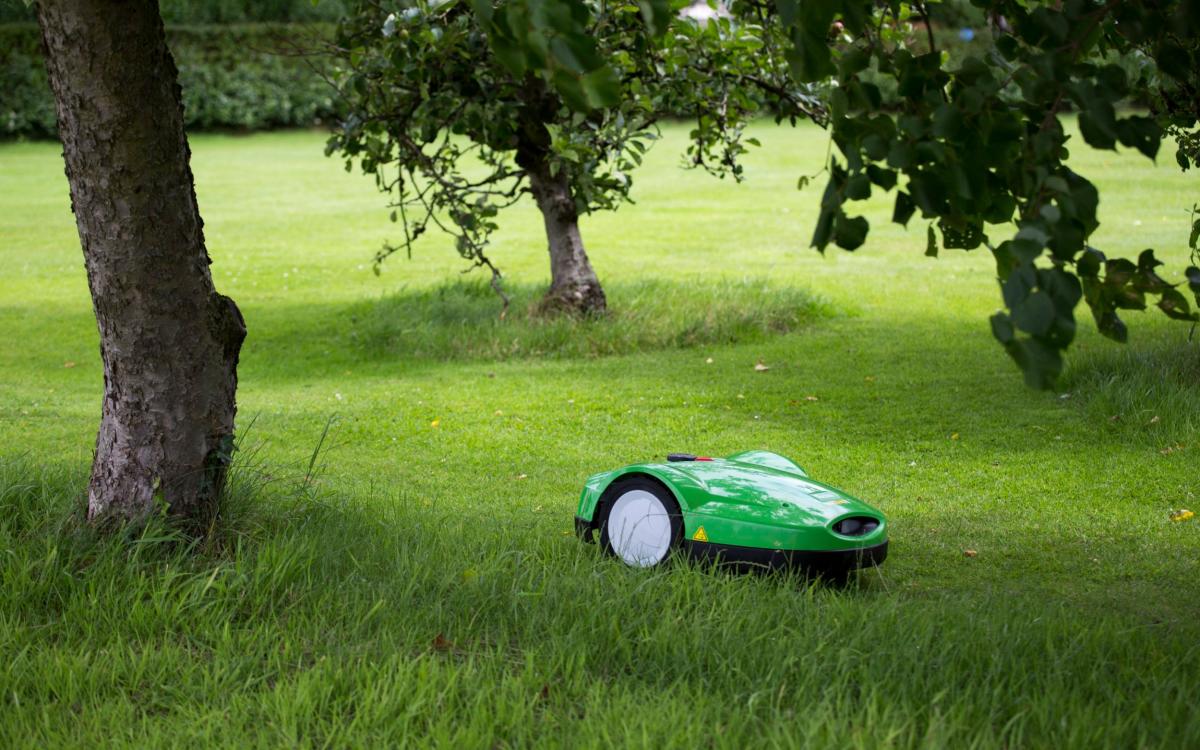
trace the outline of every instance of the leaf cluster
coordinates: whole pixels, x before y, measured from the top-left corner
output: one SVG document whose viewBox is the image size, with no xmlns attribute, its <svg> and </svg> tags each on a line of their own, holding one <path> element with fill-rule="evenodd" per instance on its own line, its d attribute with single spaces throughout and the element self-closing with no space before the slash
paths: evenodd
<svg viewBox="0 0 1200 750">
<path fill-rule="evenodd" d="M 1068 167 L 1072 139 L 1063 128 L 1062 114 L 1076 111 L 1083 142 L 1097 149 L 1132 148 L 1154 160 L 1168 132 L 1192 133 L 1197 124 L 1200 16 L 1193 3 L 1073 0 L 1042 2 L 975 0 L 994 42 L 982 51 L 971 50 L 952 65 L 937 47 L 930 18 L 938 18 L 939 3 L 870 2 L 866 0 L 778 0 L 781 22 L 789 29 L 791 70 L 799 81 L 829 81 L 830 128 L 841 159 L 833 158 L 812 243 L 822 250 L 831 243 L 850 251 L 863 244 L 870 228 L 866 217 L 849 215 L 846 204 L 870 197 L 875 190 L 895 191 L 893 221 L 906 225 L 917 212 L 928 221 L 926 253 L 936 256 L 940 248 L 989 248 L 994 255 L 1005 309 L 992 318 L 992 331 L 1035 387 L 1052 387 L 1076 328 L 1074 309 L 1081 299 L 1088 305 L 1102 334 L 1123 341 L 1128 336 L 1118 311 L 1146 308 L 1148 296 L 1171 318 L 1195 322 L 1200 316 L 1184 293 L 1157 274 L 1153 250 L 1144 250 L 1136 261 L 1109 259 L 1089 242 L 1097 226 L 1099 195 L 1093 183 Z M 1149 113 L 1122 112 L 1119 105 L 1133 94 L 1147 91 L 1154 106 Z M 1183 168 L 1196 161 L 1194 142 L 1183 137 L 1177 159 Z M 1200 308 L 1200 269 L 1187 269 L 1188 290 Z M 878 81 L 882 77 L 894 86 L 899 100 L 885 108 Z M 995 243 L 989 235 L 994 225 L 1015 226 L 1015 234 Z"/>
</svg>

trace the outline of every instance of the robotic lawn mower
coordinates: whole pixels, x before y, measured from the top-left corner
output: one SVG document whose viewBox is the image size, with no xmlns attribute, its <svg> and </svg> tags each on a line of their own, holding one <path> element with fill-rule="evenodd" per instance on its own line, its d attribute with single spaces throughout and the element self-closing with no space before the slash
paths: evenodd
<svg viewBox="0 0 1200 750">
<path fill-rule="evenodd" d="M 887 521 L 879 510 L 839 490 L 811 479 L 802 468 L 783 456 L 766 451 L 746 451 L 722 459 L 671 453 L 666 463 L 637 464 L 592 476 L 585 482 L 575 519 L 577 533 L 587 542 L 598 532 L 601 548 L 633 567 L 650 567 L 663 564 L 676 549 L 693 557 L 743 568 L 796 568 L 833 578 L 845 577 L 855 569 L 882 563 L 888 554 Z"/>
</svg>

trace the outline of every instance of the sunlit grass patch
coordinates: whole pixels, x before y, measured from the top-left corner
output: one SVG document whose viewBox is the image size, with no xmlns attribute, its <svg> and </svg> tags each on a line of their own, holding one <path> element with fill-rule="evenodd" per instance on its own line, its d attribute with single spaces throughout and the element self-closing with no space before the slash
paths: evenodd
<svg viewBox="0 0 1200 750">
<path fill-rule="evenodd" d="M 677 281 L 651 280 L 610 284 L 608 291 L 610 313 L 601 318 L 586 318 L 544 314 L 537 308 L 543 289 L 530 283 L 505 287 L 512 300 L 504 316 L 502 301 L 486 283 L 461 281 L 424 289 L 403 291 L 374 302 L 358 304 L 349 314 L 359 342 L 371 352 L 404 358 L 503 360 L 530 357 L 596 357 L 650 350 L 744 343 L 793 332 L 834 314 L 833 306 L 802 288 L 753 279 L 683 280 Z"/>
</svg>

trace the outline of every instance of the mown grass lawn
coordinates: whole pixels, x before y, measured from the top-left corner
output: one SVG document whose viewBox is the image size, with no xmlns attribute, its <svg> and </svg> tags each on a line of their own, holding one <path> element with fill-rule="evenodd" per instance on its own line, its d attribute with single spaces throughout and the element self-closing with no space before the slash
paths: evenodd
<svg viewBox="0 0 1200 750">
<path fill-rule="evenodd" d="M 637 205 L 585 220 L 584 235 L 615 312 L 602 323 L 541 322 L 527 314 L 548 272 L 538 216 L 526 205 L 504 218 L 493 252 L 517 298 L 505 322 L 498 301 L 467 276 L 442 236 L 372 273 L 370 254 L 396 231 L 369 181 L 322 157 L 319 133 L 193 137 L 193 166 L 218 288 L 238 300 L 249 324 L 239 395 L 243 441 L 226 527 L 194 556 L 153 528 L 131 542 L 97 541 L 74 523 L 94 439 L 102 382 L 95 332 L 57 145 L 0 144 L 0 710 L 2 747 L 172 744 L 710 747 L 1183 747 L 1200 745 L 1200 519 L 1172 524 L 1170 510 L 1200 505 L 1200 354 L 1184 326 L 1132 313 L 1130 346 L 1104 341 L 1086 318 L 1059 393 L 1031 392 L 991 337 L 986 318 L 1000 303 L 986 252 L 923 258 L 924 225 L 890 226 L 887 199 L 871 204 L 872 239 L 856 254 L 807 250 L 822 180 L 798 194 L 796 177 L 817 171 L 827 143 L 820 130 L 763 127 L 742 186 L 677 169 L 685 128 L 671 128 L 636 181 Z M 583 478 L 596 471 L 681 450 L 718 455 L 762 447 L 793 457 L 816 476 L 880 506 L 892 520 L 892 557 L 844 591 L 789 578 L 729 576 L 680 565 L 652 573 L 624 569 L 572 537 L 572 514 Z M 1135 156 L 1081 152 L 1075 165 L 1102 187 L 1100 248 L 1125 255 L 1155 246 L 1178 281 L 1195 178 Z"/>
</svg>

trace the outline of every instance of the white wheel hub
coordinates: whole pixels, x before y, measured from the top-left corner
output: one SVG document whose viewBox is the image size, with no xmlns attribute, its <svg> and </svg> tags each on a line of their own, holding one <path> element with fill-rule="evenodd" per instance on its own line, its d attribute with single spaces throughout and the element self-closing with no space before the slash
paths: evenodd
<svg viewBox="0 0 1200 750">
<path fill-rule="evenodd" d="M 649 567 L 660 563 L 668 554 L 672 540 L 671 521 L 668 510 L 660 499 L 648 491 L 638 489 L 628 491 L 615 499 L 608 520 L 608 533 L 611 546 L 616 555 L 629 565 L 636 567 Z"/>
</svg>

